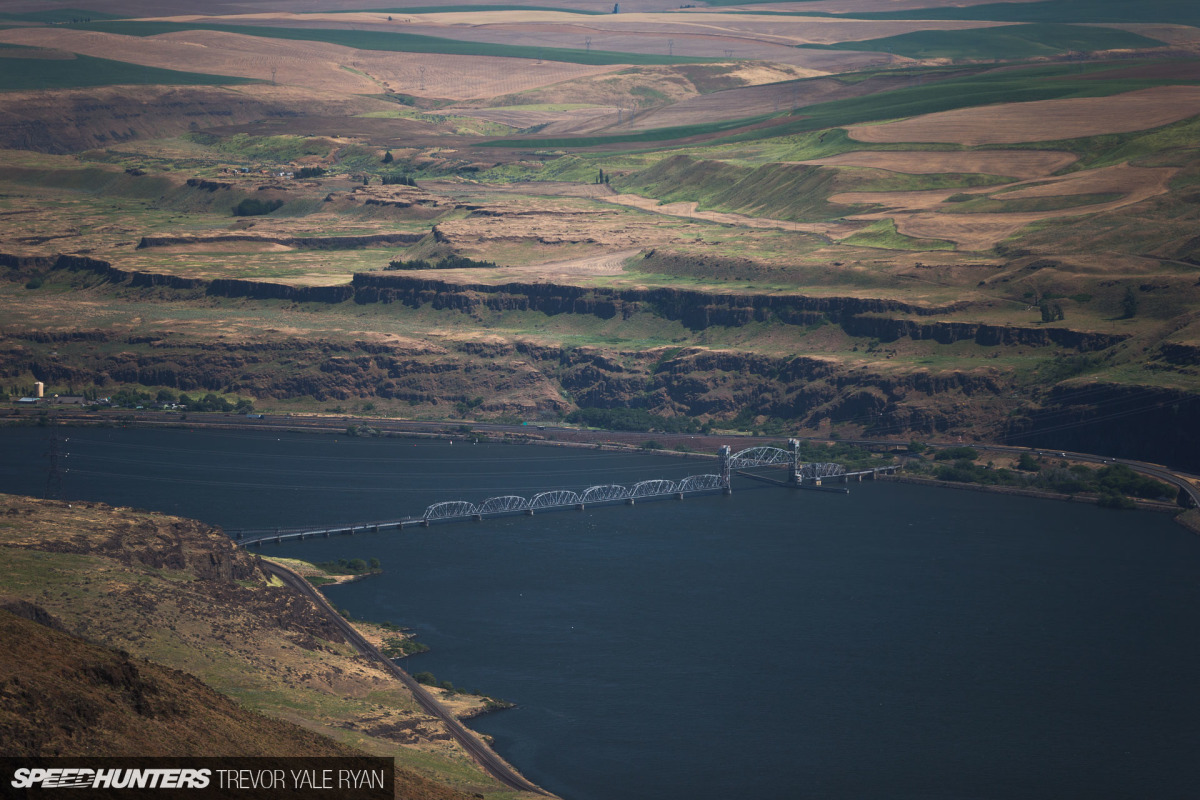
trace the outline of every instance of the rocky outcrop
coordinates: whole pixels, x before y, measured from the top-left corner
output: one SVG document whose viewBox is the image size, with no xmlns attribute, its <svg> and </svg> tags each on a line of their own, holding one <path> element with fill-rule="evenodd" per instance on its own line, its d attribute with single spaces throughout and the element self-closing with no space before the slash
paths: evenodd
<svg viewBox="0 0 1200 800">
<path fill-rule="evenodd" d="M 1039 405 L 1011 418 L 1004 432 L 1006 441 L 1015 444 L 1059 450 L 1073 450 L 1162 463 L 1194 470 L 1200 469 L 1200 397 L 1177 390 L 1149 386 L 1087 383 L 1080 385 L 1062 385 L 1051 388 Z"/>
<path fill-rule="evenodd" d="M 1088 352 L 1106 349 L 1128 338 L 1126 335 L 1079 331 L 1063 328 L 1001 326 L 966 322 L 928 322 L 871 315 L 849 316 L 841 322 L 842 328 L 851 335 L 870 337 L 889 342 L 902 338 L 918 340 L 933 340 L 943 345 L 970 339 L 983 346 L 1011 345 L 1040 346 L 1057 345 L 1074 349 L 1080 352 Z"/>
<path fill-rule="evenodd" d="M 426 234 L 410 233 L 390 233 L 355 236 L 298 237 L 236 234 L 197 237 L 187 236 L 159 236 L 143 237 L 137 246 L 138 250 L 154 247 L 236 242 L 275 244 L 302 249 L 331 250 L 355 249 L 384 244 L 413 244 L 424 238 Z"/>
<path fill-rule="evenodd" d="M 295 302 L 341 303 L 354 297 L 354 290 L 348 285 L 309 287 L 236 279 L 215 279 L 208 283 L 206 293 L 212 296 L 289 300 Z"/>
<path fill-rule="evenodd" d="M 890 299 L 791 295 L 726 294 L 664 287 L 649 289 L 614 289 L 542 283 L 458 283 L 416 276 L 376 273 L 356 273 L 350 284 L 321 287 L 306 287 L 239 279 L 204 280 L 120 270 L 103 261 L 77 256 L 24 259 L 0 255 L 0 264 L 19 271 L 27 268 L 87 270 L 132 287 L 163 287 L 188 290 L 203 289 L 212 296 L 328 303 L 399 303 L 409 306 L 475 313 L 485 309 L 493 311 L 536 311 L 550 315 L 581 314 L 607 319 L 650 313 L 681 323 L 693 330 L 773 322 L 791 325 L 810 325 L 833 321 L 850 335 L 893 341 L 900 338 L 936 341 L 944 345 L 969 339 L 983 346 L 1015 345 L 1068 347 L 1082 353 L 1103 350 L 1125 340 L 1126 336 L 1060 328 L 1003 326 L 966 322 L 950 322 L 918 319 L 963 310 L 970 304 L 956 303 L 940 306 L 923 306 Z M 211 238 L 204 241 L 238 241 L 311 242 L 320 240 L 228 236 Z M 198 240 L 164 237 L 141 240 L 145 246 Z M 351 247 L 349 240 L 375 243 L 376 237 L 334 237 Z M 420 238 L 414 234 L 385 235 Z"/>
<path fill-rule="evenodd" d="M 580 313 L 609 318 L 619 315 L 626 318 L 640 312 L 651 312 L 698 330 L 715 325 L 741 326 L 750 322 L 778 321 L 787 324 L 809 324 L 824 319 L 840 319 L 862 313 L 889 312 L 923 316 L 947 313 L 967 307 L 966 302 L 931 308 L 887 299 L 786 295 L 725 294 L 663 287 L 651 289 L 616 289 L 583 287 L 546 283 L 456 283 L 420 277 L 360 272 L 352 278 L 357 303 L 402 303 L 415 307 L 452 308 L 469 312 L 477 309 L 539 311 L 547 314 Z"/>
</svg>

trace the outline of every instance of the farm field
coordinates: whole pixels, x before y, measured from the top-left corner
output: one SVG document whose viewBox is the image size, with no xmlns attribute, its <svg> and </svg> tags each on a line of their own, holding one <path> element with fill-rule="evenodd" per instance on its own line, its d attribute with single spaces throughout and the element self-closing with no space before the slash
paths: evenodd
<svg viewBox="0 0 1200 800">
<path fill-rule="evenodd" d="M 552 428 L 594 412 L 628 414 L 651 435 L 680 427 L 741 433 L 953 442 L 1010 441 L 1200 468 L 1200 15 L 1175 0 L 1017 0 L 834 0 L 665 6 L 648 0 L 364 8 L 305 0 L 283 6 L 254 2 L 72 3 L 71 9 L 0 0 L 0 376 L 12 395 L 43 381 L 49 394 L 219 395 L 271 412 L 399 417 L 466 426 L 492 421 Z M 380 745 L 446 788 L 438 797 L 512 798 L 500 784 L 465 773 L 456 750 L 440 761 L 398 741 Z"/>
</svg>

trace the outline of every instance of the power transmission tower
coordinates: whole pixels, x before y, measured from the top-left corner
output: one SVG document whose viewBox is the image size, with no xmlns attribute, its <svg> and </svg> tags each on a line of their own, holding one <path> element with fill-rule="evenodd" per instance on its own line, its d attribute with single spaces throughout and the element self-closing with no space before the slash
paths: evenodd
<svg viewBox="0 0 1200 800">
<path fill-rule="evenodd" d="M 669 38 L 668 43 L 669 56 L 673 56 L 673 40 Z"/>
<path fill-rule="evenodd" d="M 587 52 L 590 52 L 590 49 L 592 41 L 591 37 L 586 37 L 585 42 Z"/>
</svg>

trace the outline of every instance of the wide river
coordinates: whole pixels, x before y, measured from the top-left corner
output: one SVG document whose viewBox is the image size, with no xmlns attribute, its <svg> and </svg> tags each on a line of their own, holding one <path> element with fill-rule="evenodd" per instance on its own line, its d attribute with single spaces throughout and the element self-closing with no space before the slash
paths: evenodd
<svg viewBox="0 0 1200 800">
<path fill-rule="evenodd" d="M 1200 540 L 1161 514 L 1105 511 L 1094 506 L 884 483 L 854 484 L 850 495 L 790 490 L 740 480 L 732 495 L 640 503 L 264 546 L 263 552 L 313 560 L 378 557 L 384 575 L 326 591 L 333 602 L 357 616 L 409 625 L 432 650 L 404 666 L 515 702 L 519 707 L 473 721 L 527 777 L 570 800 L 727 800 L 731 798 L 997 798 L 1195 798 L 1200 778 Z M 66 495 L 187 515 L 232 528 L 379 519 L 418 514 L 431 502 L 709 473 L 712 461 L 541 447 L 280 434 L 64 428 L 60 459 Z M 0 490 L 40 495 L 46 487 L 46 431 L 29 428 L 0 430 Z"/>
</svg>

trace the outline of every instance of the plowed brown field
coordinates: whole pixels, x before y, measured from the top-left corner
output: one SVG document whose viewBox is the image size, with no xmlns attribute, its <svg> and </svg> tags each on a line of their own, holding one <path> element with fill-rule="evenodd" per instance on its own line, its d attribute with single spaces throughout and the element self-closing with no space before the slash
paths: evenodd
<svg viewBox="0 0 1200 800">
<path fill-rule="evenodd" d="M 947 111 L 880 125 L 865 125 L 848 128 L 849 135 L 856 140 L 875 143 L 942 142 L 972 145 L 1045 141 L 1150 129 L 1200 114 L 1200 86 L 1170 86 L 1146 89 L 1108 97 L 1053 100 L 1004 104 Z"/>
<path fill-rule="evenodd" d="M 523 91 L 576 78 L 614 71 L 620 68 L 492 57 L 364 51 L 330 44 L 254 37 L 215 31 L 196 31 L 141 37 L 62 29 L 41 28 L 0 31 L 0 42 L 39 46 L 155 67 L 212 74 L 254 78 L 289 85 L 354 94 L 378 94 L 388 89 L 408 94 L 455 99 L 469 99 Z"/>
<path fill-rule="evenodd" d="M 1008 176 L 1025 179 L 1048 175 L 1074 162 L 1078 158 L 1073 153 L 1050 151 L 997 150 L 965 152 L 907 151 L 855 151 L 819 159 L 795 162 L 816 165 L 875 168 L 909 174 L 969 173 Z"/>
<path fill-rule="evenodd" d="M 1178 172 L 1177 168 L 1146 168 L 1120 165 L 1031 182 L 1029 186 L 999 193 L 986 189 L 973 190 L 982 197 L 991 193 L 995 199 L 1011 200 L 1083 194 L 1124 193 L 1122 198 L 1108 202 L 1048 211 L 1005 213 L 954 213 L 954 204 L 941 205 L 942 200 L 955 192 L 948 190 L 924 192 L 859 192 L 834 195 L 831 201 L 845 203 L 877 203 L 885 206 L 886 210 L 857 216 L 852 219 L 894 218 L 898 232 L 912 237 L 948 240 L 967 250 L 986 250 L 1030 223 L 1050 219 L 1115 210 L 1166 192 L 1171 178 Z"/>
<path fill-rule="evenodd" d="M 957 8 L 991 3 L 996 0 L 822 0 L 819 11 L 833 13 L 864 12 L 882 12 L 943 7 Z M 812 2 L 803 2 L 739 6 L 738 11 L 766 11 L 807 13 L 814 10 Z M 1007 0 L 1014 3 L 1025 2 L 1038 2 L 1042 0 Z"/>
</svg>

